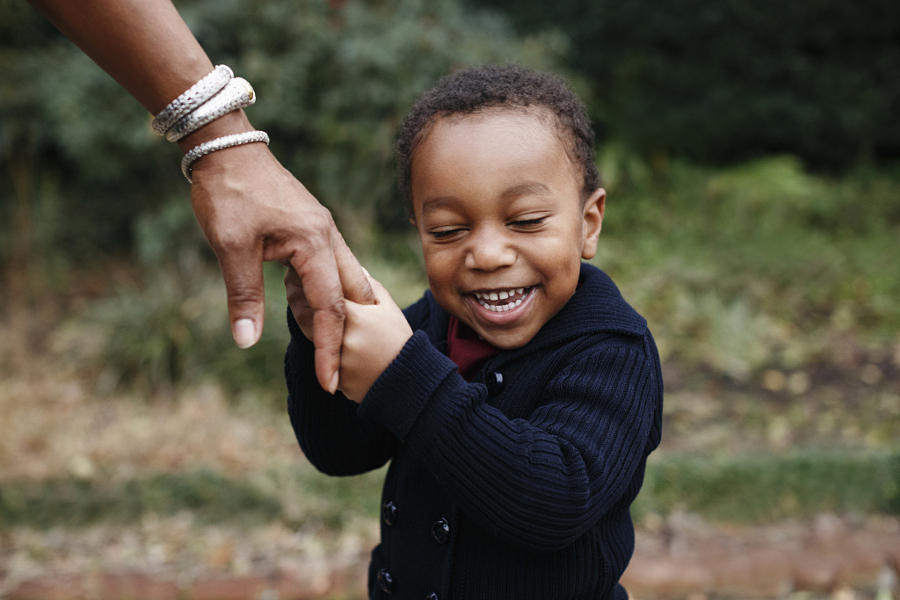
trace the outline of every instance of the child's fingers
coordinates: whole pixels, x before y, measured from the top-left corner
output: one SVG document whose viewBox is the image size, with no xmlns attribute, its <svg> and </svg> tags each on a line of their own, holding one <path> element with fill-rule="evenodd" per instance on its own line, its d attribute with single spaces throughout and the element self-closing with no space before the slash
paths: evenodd
<svg viewBox="0 0 900 600">
<path fill-rule="evenodd" d="M 379 304 L 386 300 L 393 301 L 389 293 L 383 285 L 371 275 L 365 267 L 361 267 L 363 272 L 367 278 L 372 289 L 375 295 L 375 304 Z"/>
</svg>

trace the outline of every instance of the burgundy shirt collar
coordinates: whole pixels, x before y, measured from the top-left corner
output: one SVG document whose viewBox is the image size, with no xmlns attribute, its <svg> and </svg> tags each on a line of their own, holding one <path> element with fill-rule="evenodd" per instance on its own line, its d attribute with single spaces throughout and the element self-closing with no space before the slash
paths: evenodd
<svg viewBox="0 0 900 600">
<path fill-rule="evenodd" d="M 487 360 L 498 355 L 502 351 L 482 339 L 470 327 L 453 316 L 450 316 L 447 339 L 448 345 L 448 356 L 457 366 L 459 372 L 466 381 L 470 381 Z"/>
</svg>

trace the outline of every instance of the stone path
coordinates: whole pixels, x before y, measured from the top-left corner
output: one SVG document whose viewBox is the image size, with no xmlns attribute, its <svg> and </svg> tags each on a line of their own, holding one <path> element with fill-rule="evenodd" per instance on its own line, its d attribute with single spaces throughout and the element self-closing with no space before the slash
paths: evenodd
<svg viewBox="0 0 900 600">
<path fill-rule="evenodd" d="M 787 521 L 759 527 L 731 527 L 708 524 L 695 515 L 676 515 L 665 520 L 648 518 L 637 531 L 637 551 L 622 582 L 638 600 L 707 600 L 711 598 L 772 598 L 854 600 L 876 597 L 881 600 L 900 597 L 897 575 L 900 570 L 900 521 L 890 517 L 842 518 L 824 514 L 810 522 Z M 4 581 L 5 570 L 0 563 L 0 598 L 7 600 L 304 600 L 364 597 L 367 551 L 363 548 L 338 555 L 254 565 L 252 572 L 239 575 L 192 569 L 176 571 L 163 565 L 146 571 L 105 569 L 99 566 L 77 572 L 56 573 L 47 572 L 15 582 Z"/>
<path fill-rule="evenodd" d="M 634 597 L 660 600 L 717 598 L 784 598 L 794 594 L 837 597 L 841 600 L 874 595 L 880 590 L 883 598 L 898 596 L 897 574 L 900 570 L 900 524 L 894 518 L 840 519 L 831 515 L 821 515 L 811 523 L 786 522 L 754 528 L 734 529 L 711 526 L 693 515 L 674 516 L 656 527 L 637 533 L 637 551 L 622 582 Z"/>
</svg>

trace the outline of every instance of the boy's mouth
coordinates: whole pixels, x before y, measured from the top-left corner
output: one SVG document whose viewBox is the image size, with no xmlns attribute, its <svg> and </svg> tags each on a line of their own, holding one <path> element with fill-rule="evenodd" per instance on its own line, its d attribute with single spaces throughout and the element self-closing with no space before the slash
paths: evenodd
<svg viewBox="0 0 900 600">
<path fill-rule="evenodd" d="M 527 297 L 535 287 L 530 285 L 530 287 L 491 291 L 487 292 L 473 292 L 472 294 L 481 306 L 493 312 L 506 312 L 520 305 Z"/>
</svg>

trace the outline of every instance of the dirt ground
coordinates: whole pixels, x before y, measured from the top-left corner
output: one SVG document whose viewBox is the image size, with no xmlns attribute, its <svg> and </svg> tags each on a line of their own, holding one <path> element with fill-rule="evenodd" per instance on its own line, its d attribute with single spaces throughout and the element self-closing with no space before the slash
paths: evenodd
<svg viewBox="0 0 900 600">
<path fill-rule="evenodd" d="M 155 600 L 188 598 L 192 600 L 277 598 L 286 599 L 364 598 L 367 555 L 377 538 L 377 521 L 362 521 L 349 524 L 338 534 L 319 531 L 292 531 L 279 524 L 252 529 L 218 526 L 198 527 L 186 516 L 166 519 L 150 518 L 126 527 L 97 526 L 76 531 L 12 530 L 0 536 L 0 597 L 16 600 L 79 599 L 120 600 L 124 598 Z M 823 515 L 809 521 L 782 522 L 756 527 L 713 526 L 694 515 L 674 515 L 657 523 L 646 523 L 638 528 L 635 556 L 621 581 L 634 598 L 659 600 L 727 598 L 771 598 L 855 600 L 897 598 L 900 566 L 900 523 L 893 517 L 852 518 Z"/>
<path fill-rule="evenodd" d="M 124 395 L 102 398 L 69 366 L 48 337 L 27 322 L 9 316 L 0 325 L 0 419 L 6 426 L 0 441 L 0 482 L 66 477 L 126 480 L 140 473 L 176 472 L 205 469 L 234 478 L 252 478 L 256 472 L 304 461 L 285 416 L 250 399 L 230 400 L 215 384 L 203 383 L 157 398 Z M 362 599 L 368 554 L 378 537 L 377 520 L 353 517 L 337 531 L 313 522 L 295 530 L 281 523 L 255 526 L 201 524 L 189 513 L 165 517 L 149 515 L 134 523 L 40 530 L 23 526 L 0 527 L 0 600 L 128 599 Z M 821 515 L 802 521 L 784 521 L 754 527 L 712 524 L 693 514 L 674 514 L 665 518 L 652 515 L 638 525 L 635 555 L 623 582 L 637 599 L 772 598 L 854 600 L 889 600 L 900 596 L 900 524 L 894 516 Z M 863 351 L 849 368 L 852 375 L 839 379 L 818 372 L 790 388 L 791 374 L 770 374 L 756 384 L 741 385 L 709 379 L 698 385 L 675 366 L 668 366 L 667 427 L 663 452 L 699 452 L 722 449 L 726 439 L 730 452 L 781 448 L 814 441 L 874 447 L 895 443 L 889 436 L 900 420 L 900 355 L 883 357 L 876 377 Z M 757 402 L 741 401 L 754 392 Z"/>
</svg>

